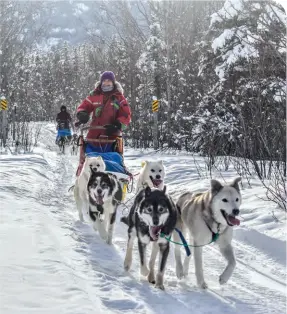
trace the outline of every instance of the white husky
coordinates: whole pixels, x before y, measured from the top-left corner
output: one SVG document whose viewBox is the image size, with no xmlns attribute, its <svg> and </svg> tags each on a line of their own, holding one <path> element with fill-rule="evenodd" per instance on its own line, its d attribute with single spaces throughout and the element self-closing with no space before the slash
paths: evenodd
<svg viewBox="0 0 287 314">
<path fill-rule="evenodd" d="M 211 190 L 206 192 L 194 194 L 189 192 L 182 195 L 176 203 L 181 215 L 178 219 L 177 228 L 181 230 L 185 234 L 187 229 L 190 237 L 189 242 L 194 244 L 194 255 L 195 273 L 198 286 L 205 289 L 207 285 L 204 280 L 202 262 L 202 247 L 211 242 L 212 239 L 216 239 L 215 235 L 219 235 L 216 241 L 218 245 L 221 253 L 227 261 L 227 266 L 219 278 L 220 285 L 226 283 L 232 275 L 236 263 L 233 249 L 231 244 L 234 224 L 239 226 L 240 222 L 236 217 L 240 213 L 239 208 L 241 204 L 241 197 L 238 182 L 242 179 L 238 177 L 229 185 L 222 185 L 218 180 L 211 180 Z M 180 246 L 175 245 L 176 274 L 179 279 L 188 275 L 189 262 L 190 256 L 185 258 L 184 265 L 182 265 L 180 250 Z M 177 232 L 174 232 L 174 241 L 179 242 L 181 241 Z"/>
<path fill-rule="evenodd" d="M 101 156 L 97 156 L 99 157 L 86 157 L 82 170 L 80 174 L 77 178 L 75 184 L 74 191 L 74 195 L 76 203 L 77 208 L 79 213 L 79 218 L 82 222 L 84 220 L 83 215 L 83 210 L 88 213 L 89 204 L 88 191 L 88 187 L 87 189 L 88 184 L 92 171 L 95 172 L 100 172 L 105 171 L 106 166 L 104 161 Z"/>
<path fill-rule="evenodd" d="M 137 184 L 136 192 L 138 193 L 140 190 L 148 186 L 151 188 L 157 188 L 161 190 L 163 190 L 164 186 L 165 170 L 162 159 L 159 161 L 145 161 L 140 173 Z"/>
</svg>

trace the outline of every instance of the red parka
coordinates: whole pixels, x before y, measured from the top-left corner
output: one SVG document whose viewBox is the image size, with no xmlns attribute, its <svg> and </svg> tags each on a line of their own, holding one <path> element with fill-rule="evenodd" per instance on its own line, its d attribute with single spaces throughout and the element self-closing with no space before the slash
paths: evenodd
<svg viewBox="0 0 287 314">
<path fill-rule="evenodd" d="M 108 124 L 112 124 L 116 121 L 120 122 L 122 127 L 120 131 L 115 135 L 121 135 L 121 131 L 125 129 L 129 124 L 131 120 L 131 111 L 127 101 L 123 95 L 123 90 L 120 83 L 116 82 L 114 90 L 110 92 L 103 92 L 101 89 L 100 82 L 97 82 L 95 88 L 95 89 L 81 104 L 78 108 L 77 112 L 84 110 L 91 114 L 92 112 L 92 120 L 90 124 L 91 127 L 96 126 L 104 126 Z M 92 129 L 88 131 L 87 139 L 96 139 L 100 137 L 100 135 L 106 135 L 104 130 Z"/>
</svg>

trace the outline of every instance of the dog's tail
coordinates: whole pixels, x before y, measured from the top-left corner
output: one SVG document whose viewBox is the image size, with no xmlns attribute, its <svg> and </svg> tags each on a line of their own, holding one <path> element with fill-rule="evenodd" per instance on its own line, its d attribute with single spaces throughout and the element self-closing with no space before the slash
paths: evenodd
<svg viewBox="0 0 287 314">
<path fill-rule="evenodd" d="M 129 225 L 128 220 L 128 216 L 124 216 L 122 217 L 121 217 L 120 221 L 127 225 Z"/>
<path fill-rule="evenodd" d="M 68 189 L 68 193 L 69 192 L 74 189 L 75 185 L 73 185 Z"/>
</svg>

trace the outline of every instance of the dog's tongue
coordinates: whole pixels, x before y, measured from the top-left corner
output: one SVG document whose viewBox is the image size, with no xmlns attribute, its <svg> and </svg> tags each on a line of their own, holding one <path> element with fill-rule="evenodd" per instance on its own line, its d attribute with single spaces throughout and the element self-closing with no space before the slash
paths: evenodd
<svg viewBox="0 0 287 314">
<path fill-rule="evenodd" d="M 233 216 L 229 215 L 228 214 L 228 219 L 231 224 L 234 225 L 240 225 L 240 220 Z"/>
<path fill-rule="evenodd" d="M 96 196 L 96 201 L 98 205 L 103 205 L 103 197 L 101 196 Z"/>
<path fill-rule="evenodd" d="M 162 180 L 158 179 L 154 179 L 152 180 L 154 187 L 158 187 L 162 182 Z"/>
<path fill-rule="evenodd" d="M 149 232 L 151 237 L 153 240 L 157 240 L 158 237 L 161 229 L 161 226 L 150 226 L 149 228 Z"/>
</svg>

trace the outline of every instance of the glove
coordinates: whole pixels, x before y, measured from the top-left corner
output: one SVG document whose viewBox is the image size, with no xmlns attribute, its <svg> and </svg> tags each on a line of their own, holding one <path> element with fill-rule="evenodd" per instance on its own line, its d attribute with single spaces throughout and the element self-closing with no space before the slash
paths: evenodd
<svg viewBox="0 0 287 314">
<path fill-rule="evenodd" d="M 75 125 L 75 126 L 79 126 L 80 124 L 84 124 L 88 122 L 89 120 L 89 113 L 87 111 L 83 110 L 81 112 L 80 110 L 77 114 L 77 119 L 80 120 L 76 122 Z M 77 124 L 79 125 L 76 125 Z"/>
<path fill-rule="evenodd" d="M 112 135 L 120 130 L 121 130 L 121 123 L 119 121 L 115 121 L 113 124 L 109 124 L 105 126 L 106 130 L 106 134 L 107 136 L 111 136 Z"/>
</svg>

